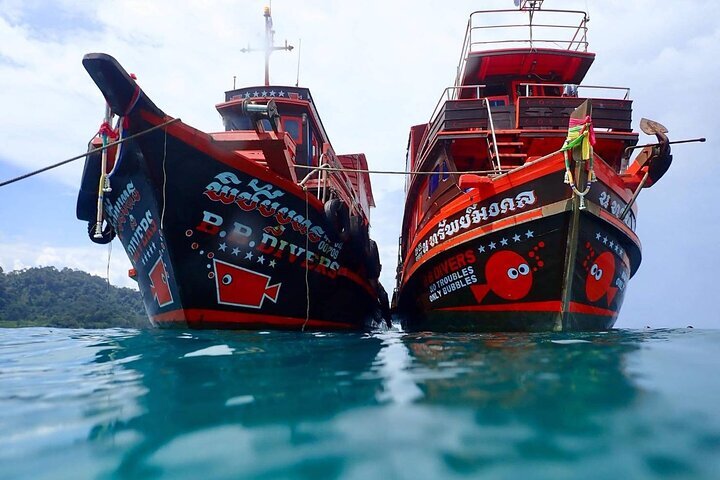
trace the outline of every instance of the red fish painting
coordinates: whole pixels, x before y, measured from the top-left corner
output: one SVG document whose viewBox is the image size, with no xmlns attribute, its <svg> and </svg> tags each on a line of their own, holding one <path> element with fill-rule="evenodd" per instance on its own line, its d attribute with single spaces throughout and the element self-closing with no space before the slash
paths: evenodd
<svg viewBox="0 0 720 480">
<path fill-rule="evenodd" d="M 588 271 L 585 288 L 586 295 L 589 301 L 594 302 L 599 300 L 607 294 L 608 305 L 613 301 L 618 289 L 611 286 L 615 273 L 615 261 L 612 252 L 604 252 L 597 257 Z"/>
<path fill-rule="evenodd" d="M 272 277 L 215 259 L 213 259 L 218 302 L 221 304 L 254 308 L 261 308 L 266 298 L 275 303 L 277 302 L 281 283 L 270 285 Z"/>
<path fill-rule="evenodd" d="M 153 297 L 161 308 L 174 302 L 169 285 L 169 276 L 161 256 L 153 266 L 149 273 L 150 283 L 150 289 Z"/>
<path fill-rule="evenodd" d="M 486 284 L 472 285 L 471 289 L 478 303 L 482 301 L 490 290 L 498 296 L 506 300 L 519 300 L 523 298 L 530 292 L 533 282 L 533 273 L 526 259 L 517 253 L 509 250 L 503 250 L 495 253 L 487 260 L 485 267 Z"/>
</svg>

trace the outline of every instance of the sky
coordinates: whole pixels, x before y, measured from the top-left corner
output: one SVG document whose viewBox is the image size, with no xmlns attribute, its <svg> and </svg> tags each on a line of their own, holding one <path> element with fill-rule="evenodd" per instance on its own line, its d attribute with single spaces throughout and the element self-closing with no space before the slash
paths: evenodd
<svg viewBox="0 0 720 480">
<path fill-rule="evenodd" d="M 264 31 L 262 0 L 152 1 L 0 0 L 0 182 L 80 154 L 100 125 L 104 109 L 102 97 L 80 63 L 85 52 L 111 53 L 137 80 L 152 100 L 167 113 L 203 131 L 223 130 L 215 106 L 236 81 L 238 87 L 263 84 L 263 55 L 239 52 L 244 46 L 262 46 Z M 718 187 L 720 162 L 713 153 L 718 127 L 720 64 L 715 57 L 720 51 L 720 3 L 715 1 L 625 0 L 546 1 L 544 7 L 589 11 L 589 49 L 597 55 L 584 84 L 630 87 L 636 131 L 642 116 L 656 120 L 668 127 L 671 140 L 707 136 L 707 143 L 675 146 L 673 166 L 658 184 L 640 194 L 637 232 L 643 245 L 643 262 L 631 281 L 616 328 L 720 327 L 720 317 L 713 299 L 720 291 L 720 269 Z M 409 126 L 426 122 L 445 87 L 452 85 L 469 14 L 478 9 L 513 8 L 512 0 L 407 0 L 354 2 L 334 0 L 275 0 L 272 5 L 277 44 L 287 40 L 296 47 L 291 53 L 275 52 L 271 62 L 271 83 L 309 87 L 336 153 L 366 153 L 371 170 L 403 170 Z M 75 219 L 75 203 L 83 162 L 76 162 L 0 189 L 0 267 L 7 271 L 41 265 L 76 268 L 105 277 L 117 286 L 134 286 L 126 274 L 131 265 L 118 241 L 108 246 L 95 245 L 88 240 L 85 223 Z M 371 234 L 379 243 L 383 267 L 382 284 L 392 292 L 404 193 L 403 176 L 372 175 L 376 207 L 373 212 Z M 641 135 L 642 144 L 654 139 Z"/>
</svg>

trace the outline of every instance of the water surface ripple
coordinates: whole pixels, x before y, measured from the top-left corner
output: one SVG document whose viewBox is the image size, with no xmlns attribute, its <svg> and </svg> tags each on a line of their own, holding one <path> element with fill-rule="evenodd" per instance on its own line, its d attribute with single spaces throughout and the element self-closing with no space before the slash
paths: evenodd
<svg viewBox="0 0 720 480">
<path fill-rule="evenodd" d="M 623 330 L 586 334 L 409 334 L 393 331 L 370 334 L 337 334 L 266 332 L 134 330 L 72 330 L 33 328 L 0 330 L 0 479 L 295 478 L 299 479 L 438 478 L 717 478 L 720 466 L 720 377 L 717 372 L 720 330 Z"/>
</svg>

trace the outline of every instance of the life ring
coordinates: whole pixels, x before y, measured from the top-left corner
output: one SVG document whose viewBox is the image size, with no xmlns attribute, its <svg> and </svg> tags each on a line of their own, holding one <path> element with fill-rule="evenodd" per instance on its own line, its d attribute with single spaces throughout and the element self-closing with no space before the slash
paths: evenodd
<svg viewBox="0 0 720 480">
<path fill-rule="evenodd" d="M 339 199 L 335 198 L 327 201 L 324 205 L 324 211 L 327 222 L 331 225 L 333 232 L 330 234 L 341 241 L 345 242 L 350 239 L 350 219 L 347 205 Z"/>
<path fill-rule="evenodd" d="M 377 243 L 373 240 L 369 240 L 368 246 L 368 250 L 366 260 L 366 267 L 369 278 L 375 279 L 379 278 L 381 271 L 381 266 L 378 248 Z"/>
<path fill-rule="evenodd" d="M 116 233 L 112 225 L 106 219 L 103 223 L 103 228 L 101 232 L 101 237 L 95 237 L 96 222 L 92 221 L 88 221 L 88 235 L 91 241 L 98 244 L 107 244 L 111 242 L 115 237 Z"/>
</svg>

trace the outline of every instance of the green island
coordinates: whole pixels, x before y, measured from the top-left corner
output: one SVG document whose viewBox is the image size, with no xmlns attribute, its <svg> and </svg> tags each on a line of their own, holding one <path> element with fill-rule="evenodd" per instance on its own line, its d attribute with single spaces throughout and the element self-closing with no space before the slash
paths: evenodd
<svg viewBox="0 0 720 480">
<path fill-rule="evenodd" d="M 151 326 L 146 316 L 140 293 L 134 289 L 111 286 L 105 279 L 77 270 L 65 268 L 59 270 L 54 267 L 36 267 L 6 273 L 0 267 L 0 327 L 112 328 L 116 327 L 145 328 Z"/>
</svg>

